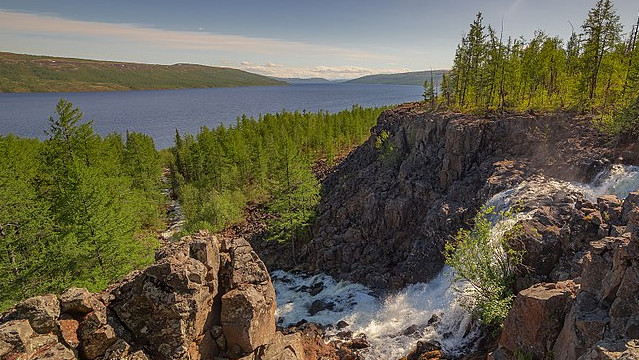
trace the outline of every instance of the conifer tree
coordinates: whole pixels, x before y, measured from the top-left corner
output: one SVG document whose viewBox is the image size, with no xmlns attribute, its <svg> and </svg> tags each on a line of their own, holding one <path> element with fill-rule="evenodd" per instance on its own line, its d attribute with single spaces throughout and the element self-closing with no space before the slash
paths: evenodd
<svg viewBox="0 0 639 360">
<path fill-rule="evenodd" d="M 585 38 L 584 41 L 583 65 L 583 82 L 586 84 L 588 92 L 588 100 L 592 101 L 598 86 L 598 81 L 603 60 L 606 53 L 612 49 L 619 41 L 621 36 L 622 28 L 619 17 L 616 13 L 611 0 L 598 0 L 594 8 L 590 10 L 587 18 L 582 26 Z"/>
</svg>

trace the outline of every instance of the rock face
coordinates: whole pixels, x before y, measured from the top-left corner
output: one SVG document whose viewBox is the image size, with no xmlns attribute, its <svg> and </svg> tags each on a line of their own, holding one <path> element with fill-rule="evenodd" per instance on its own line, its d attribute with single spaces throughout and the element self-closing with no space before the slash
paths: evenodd
<svg viewBox="0 0 639 360">
<path fill-rule="evenodd" d="M 267 360 L 285 359 L 296 360 L 306 359 L 299 334 L 284 335 L 275 329 L 275 293 L 267 269 L 244 239 L 218 239 L 204 231 L 161 249 L 156 255 L 157 262 L 142 270 L 135 272 L 100 294 L 93 294 L 85 289 L 71 288 L 59 296 L 49 295 L 32 298 L 19 304 L 0 318 L 0 359 L 23 359 L 176 360 L 240 359 Z"/>
<path fill-rule="evenodd" d="M 494 194 L 520 182 L 540 169 L 548 176 L 566 180 L 585 180 L 591 178 L 614 158 L 615 152 L 606 145 L 606 137 L 591 130 L 584 122 L 567 115 L 545 116 L 507 116 L 499 118 L 481 118 L 457 114 L 427 113 L 411 105 L 382 113 L 368 141 L 353 152 L 324 182 L 313 240 L 303 246 L 299 260 L 308 272 L 321 271 L 337 277 L 363 283 L 379 289 L 396 289 L 408 283 L 426 281 L 436 275 L 443 265 L 442 252 L 446 239 L 467 224 L 478 208 Z"/>
<path fill-rule="evenodd" d="M 596 205 L 585 214 L 586 222 L 594 221 L 599 227 L 598 231 L 591 231 L 589 237 L 579 238 L 572 246 L 583 246 L 574 256 L 576 264 L 580 264 L 580 272 L 575 276 L 575 280 L 534 286 L 520 291 L 506 320 L 499 343 L 500 349 L 493 354 L 493 358 L 515 359 L 519 356 L 525 355 L 541 359 L 552 356 L 556 359 L 613 359 L 620 358 L 635 359 L 639 358 L 639 254 L 639 193 L 631 193 L 624 201 L 608 196 L 599 198 Z M 610 236 L 613 231 L 619 236 Z"/>
</svg>

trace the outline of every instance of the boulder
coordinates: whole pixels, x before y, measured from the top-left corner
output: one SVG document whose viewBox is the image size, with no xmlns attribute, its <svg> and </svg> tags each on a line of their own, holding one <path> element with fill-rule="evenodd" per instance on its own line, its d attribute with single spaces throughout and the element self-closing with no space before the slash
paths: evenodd
<svg viewBox="0 0 639 360">
<path fill-rule="evenodd" d="M 568 315 L 565 319 L 563 326 L 555 343 L 553 349 L 556 358 L 566 359 L 566 360 L 579 358 L 585 352 L 603 338 L 605 330 L 608 326 L 610 319 L 604 307 L 597 299 L 594 295 L 586 291 L 580 291 L 577 296 L 575 304 Z"/>
<path fill-rule="evenodd" d="M 222 295 L 222 311 L 221 315 L 222 327 L 229 349 L 236 351 L 238 355 L 252 352 L 259 347 L 268 344 L 271 340 L 275 332 L 275 321 L 274 317 L 275 307 L 275 302 L 271 299 L 266 299 L 264 295 L 254 285 L 246 285 Z"/>
<path fill-rule="evenodd" d="M 537 358 L 544 358 L 552 351 L 554 343 L 562 328 L 564 318 L 575 297 L 576 287 L 571 280 L 557 283 L 538 284 L 519 292 L 514 301 L 513 306 L 505 319 L 502 334 L 499 340 L 499 345 L 513 353 L 518 350 Z"/>
<path fill-rule="evenodd" d="M 133 332 L 142 345 L 146 347 L 159 359 L 182 359 L 197 340 L 203 336 L 213 308 L 213 300 L 217 292 L 217 274 L 209 274 L 216 271 L 195 258 L 184 256 L 190 252 L 187 243 L 186 250 L 161 259 L 111 292 L 114 297 L 110 305 L 126 328 Z"/>
<path fill-rule="evenodd" d="M 275 324 L 275 292 L 267 270 L 248 242 L 241 238 L 225 239 L 221 246 L 216 238 L 204 231 L 165 246 L 156 255 L 157 261 L 146 268 L 132 273 L 121 282 L 113 285 L 99 295 L 82 288 L 70 288 L 59 296 L 49 295 L 30 298 L 3 314 L 0 320 L 0 359 L 56 359 L 69 360 L 79 358 L 86 360 L 176 360 L 180 359 L 201 360 L 247 356 L 252 359 L 277 360 L 300 360 L 305 358 L 300 335 L 276 333 Z"/>
<path fill-rule="evenodd" d="M 107 324 L 107 319 L 106 314 L 99 311 L 94 311 L 86 316 L 81 323 L 78 330 L 78 337 L 80 341 L 79 348 L 81 352 L 87 359 L 92 360 L 97 358 L 105 354 L 106 350 L 118 340 L 115 332 L 111 325 Z"/>
<path fill-rule="evenodd" d="M 0 325 L 0 340 L 12 347 L 11 350 L 7 352 L 25 353 L 31 351 L 31 344 L 30 339 L 34 334 L 34 332 L 27 320 L 12 320 Z"/>
<path fill-rule="evenodd" d="M 76 360 L 77 358 L 73 351 L 69 349 L 60 343 L 55 343 L 50 345 L 43 347 L 39 349 L 28 357 L 28 359 L 33 360 Z"/>
<path fill-rule="evenodd" d="M 119 338 L 114 344 L 107 349 L 104 356 L 101 360 L 150 360 L 142 350 L 134 351 L 130 345 L 125 341 Z"/>
<path fill-rule="evenodd" d="M 61 312 L 70 314 L 83 315 L 95 311 L 104 311 L 105 305 L 97 299 L 95 295 L 90 293 L 86 288 L 70 288 L 62 293 L 59 299 Z"/>
<path fill-rule="evenodd" d="M 61 339 L 68 347 L 73 348 L 77 348 L 80 343 L 77 333 L 80 325 L 78 321 L 68 315 L 65 314 L 60 317 L 59 322 L 60 335 Z"/>
<path fill-rule="evenodd" d="M 60 315 L 60 305 L 56 295 L 44 295 L 30 298 L 17 305 L 15 309 L 15 313 L 19 318 L 23 318 L 28 320 L 33 330 L 42 334 L 58 332 L 58 327 L 57 320 Z"/>
<path fill-rule="evenodd" d="M 241 358 L 240 360 L 305 360 L 306 358 L 300 333 L 285 335 L 278 331 L 273 337 L 271 342 L 267 345 L 265 347 L 263 352 L 256 352 Z"/>
</svg>

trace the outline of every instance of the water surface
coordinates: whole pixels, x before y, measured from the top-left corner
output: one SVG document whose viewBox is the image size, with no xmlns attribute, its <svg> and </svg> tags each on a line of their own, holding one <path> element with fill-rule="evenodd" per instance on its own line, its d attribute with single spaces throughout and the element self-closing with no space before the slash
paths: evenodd
<svg viewBox="0 0 639 360">
<path fill-rule="evenodd" d="M 176 128 L 181 132 L 196 133 L 202 126 L 215 127 L 221 124 L 229 125 L 235 123 L 237 117 L 243 114 L 255 117 L 262 114 L 297 110 L 315 112 L 319 110 L 334 112 L 351 108 L 355 103 L 365 107 L 389 105 L 420 100 L 423 89 L 419 86 L 346 84 L 302 84 L 286 86 L 140 91 L 80 93 L 50 93 L 0 94 L 0 134 L 14 133 L 20 136 L 46 138 L 44 131 L 48 128 L 47 119 L 54 114 L 56 102 L 62 97 L 70 101 L 84 112 L 86 120 L 93 120 L 95 130 L 103 135 L 113 132 L 123 133 L 127 130 L 147 133 L 155 139 L 158 149 L 172 146 Z"/>
</svg>

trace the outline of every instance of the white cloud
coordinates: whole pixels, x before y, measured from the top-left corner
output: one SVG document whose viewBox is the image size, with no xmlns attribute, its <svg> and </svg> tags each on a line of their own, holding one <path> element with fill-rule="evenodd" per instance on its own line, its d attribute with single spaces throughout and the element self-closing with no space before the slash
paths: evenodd
<svg viewBox="0 0 639 360">
<path fill-rule="evenodd" d="M 349 66 L 326 66 L 304 67 L 299 67 L 280 65 L 274 66 L 270 63 L 262 65 L 258 65 L 247 62 L 242 62 L 239 67 L 243 70 L 268 76 L 288 78 L 309 78 L 320 77 L 334 80 L 341 79 L 350 79 L 373 74 L 394 73 L 398 73 L 410 71 L 410 69 L 402 68 L 370 69 L 372 68 Z"/>
<path fill-rule="evenodd" d="M 92 22 L 66 19 L 50 15 L 24 13 L 0 9 L 0 32 L 67 37 L 71 36 L 90 40 L 94 42 L 113 40 L 148 44 L 160 48 L 176 50 L 206 50 L 230 52 L 238 52 L 268 55 L 285 53 L 304 54 L 309 57 L 321 55 L 329 55 L 353 60 L 372 59 L 380 59 L 379 55 L 359 50 L 275 39 L 213 33 L 204 31 L 178 31 L 158 29 L 135 24 Z"/>
</svg>

